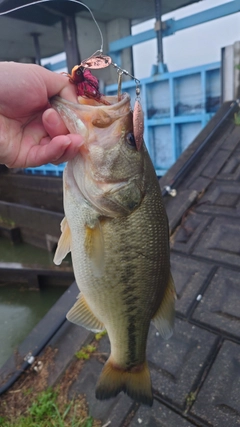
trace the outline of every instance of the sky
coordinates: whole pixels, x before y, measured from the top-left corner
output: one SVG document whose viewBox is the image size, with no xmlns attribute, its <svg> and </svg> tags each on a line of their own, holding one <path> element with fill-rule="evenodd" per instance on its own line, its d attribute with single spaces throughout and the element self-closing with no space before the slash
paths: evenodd
<svg viewBox="0 0 240 427">
<path fill-rule="evenodd" d="M 163 46 L 164 62 L 167 66 L 169 71 L 174 71 L 183 69 L 218 61 L 221 59 L 221 48 L 232 44 L 236 41 L 240 41 L 240 12 L 216 20 L 180 31 L 171 36 L 163 37 Z M 150 76 L 152 65 L 157 63 L 157 43 L 155 39 L 138 45 L 133 48 L 134 68 L 134 73 L 139 79 Z M 233 0 L 204 0 L 194 4 L 163 15 L 162 21 L 172 18 L 177 20 L 181 18 L 228 2 Z M 137 25 L 132 28 L 132 34 L 136 34 L 153 28 L 155 19 Z"/>
</svg>

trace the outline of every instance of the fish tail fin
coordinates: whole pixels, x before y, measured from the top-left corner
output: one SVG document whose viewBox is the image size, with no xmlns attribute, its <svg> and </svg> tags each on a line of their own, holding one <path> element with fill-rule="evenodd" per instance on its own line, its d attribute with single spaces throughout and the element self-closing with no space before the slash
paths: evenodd
<svg viewBox="0 0 240 427">
<path fill-rule="evenodd" d="M 110 358 L 104 366 L 99 378 L 96 388 L 96 398 L 100 400 L 108 399 L 114 397 L 122 391 L 126 393 L 130 397 L 137 402 L 152 406 L 153 402 L 153 398 L 152 391 L 150 373 L 146 360 L 143 364 L 136 366 L 130 370 L 125 370 L 113 364 Z"/>
</svg>

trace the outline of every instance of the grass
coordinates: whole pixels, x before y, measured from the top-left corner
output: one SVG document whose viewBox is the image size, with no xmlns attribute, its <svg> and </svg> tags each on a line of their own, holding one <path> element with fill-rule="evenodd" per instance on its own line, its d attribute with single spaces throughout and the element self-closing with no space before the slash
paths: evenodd
<svg viewBox="0 0 240 427">
<path fill-rule="evenodd" d="M 101 332 L 95 334 L 95 338 L 97 342 L 98 341 L 102 339 L 106 334 L 107 336 L 107 331 L 105 330 Z"/>
<path fill-rule="evenodd" d="M 93 417 L 79 417 L 77 405 L 73 400 L 69 402 L 62 407 L 57 403 L 58 393 L 50 388 L 40 393 L 27 410 L 25 415 L 19 417 L 13 421 L 10 421 L 0 416 L 0 423 L 1 427 L 93 427 Z"/>
<path fill-rule="evenodd" d="M 105 334 L 105 332 L 100 334 L 89 344 L 79 350 L 62 376 L 57 384 L 52 388 L 48 388 L 49 376 L 55 362 L 56 349 L 47 347 L 42 355 L 37 357 L 34 363 L 28 370 L 24 371 L 20 377 L 13 386 L 0 398 L 0 427 L 100 427 L 102 424 L 100 420 L 92 418 L 89 414 L 89 408 L 86 396 L 75 391 L 71 387 L 81 373 L 87 360 L 93 357 L 100 357 L 106 353 L 97 353 L 97 350 L 99 342 Z M 36 374 L 35 368 L 40 360 L 43 368 Z M 107 427 L 108 423 L 103 425 Z"/>
<path fill-rule="evenodd" d="M 76 359 L 84 360 L 88 360 L 90 357 L 91 353 L 94 353 L 96 351 L 96 347 L 91 345 L 86 345 L 88 346 L 82 347 L 82 349 L 75 353 L 75 356 L 78 358 Z"/>
</svg>

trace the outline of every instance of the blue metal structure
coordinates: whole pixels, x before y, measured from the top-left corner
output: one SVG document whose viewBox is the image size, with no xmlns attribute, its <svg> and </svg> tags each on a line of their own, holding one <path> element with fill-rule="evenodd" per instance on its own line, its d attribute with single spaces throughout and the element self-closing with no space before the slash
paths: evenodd
<svg viewBox="0 0 240 427">
<path fill-rule="evenodd" d="M 36 167 L 30 167 L 25 169 L 24 172 L 27 174 L 29 174 L 46 175 L 51 176 L 62 176 L 63 171 L 65 167 L 66 163 L 63 163 L 56 166 L 50 163 L 44 165 Z"/>
<path fill-rule="evenodd" d="M 170 73 L 160 74 L 141 80 L 141 101 L 145 117 L 145 127 L 144 136 L 146 144 L 158 175 L 163 175 L 179 156 L 187 147 L 215 113 L 220 106 L 221 91 L 220 76 L 220 62 L 214 63 Z M 131 81 L 122 83 L 122 90 L 130 93 L 134 105 L 135 96 L 135 82 Z M 106 87 L 106 94 L 116 94 L 117 90 L 117 85 L 110 85 Z"/>
<path fill-rule="evenodd" d="M 141 101 L 145 117 L 145 125 L 144 138 L 157 173 L 159 176 L 163 175 L 179 156 L 183 152 L 218 109 L 220 105 L 221 90 L 220 77 L 220 62 L 214 63 L 170 73 L 160 74 L 141 80 Z M 28 168 L 26 172 L 31 173 L 57 175 L 61 175 L 64 168 L 64 164 L 57 166 L 50 164 L 35 168 Z M 131 95 L 133 106 L 135 99 L 135 81 L 131 81 L 122 83 L 122 89 Z M 106 86 L 105 91 L 109 95 L 117 93 L 117 84 Z"/>
<path fill-rule="evenodd" d="M 227 16 L 231 14 L 236 13 L 240 11 L 240 0 L 233 0 L 233 1 L 223 4 L 189 16 L 177 20 L 171 19 L 162 22 L 162 37 L 170 36 L 179 31 L 198 25 L 208 22 L 212 20 Z M 156 31 L 153 29 L 134 35 L 128 36 L 112 42 L 109 45 L 109 54 L 114 57 L 116 62 L 120 60 L 120 52 L 124 49 L 143 42 L 151 40 L 156 38 Z"/>
<path fill-rule="evenodd" d="M 161 73 L 160 65 L 153 67 L 153 76 L 141 80 L 141 97 L 145 118 L 145 141 L 158 174 L 163 175 L 204 126 L 220 106 L 221 89 L 220 80 L 220 63 L 213 63 L 172 73 L 166 72 Z M 162 36 L 165 37 L 173 34 L 178 31 L 235 13 L 240 11 L 240 0 L 234 0 L 229 2 L 178 20 L 170 19 L 162 22 Z M 157 37 L 154 29 L 136 35 L 125 37 L 109 44 L 109 55 L 120 65 L 121 50 Z M 64 165 L 54 166 L 49 164 L 38 168 L 29 168 L 28 173 L 36 173 L 58 175 L 62 174 Z M 135 83 L 133 81 L 123 83 L 123 90 L 129 91 L 134 103 L 135 95 Z M 64 60 L 59 64 L 47 64 L 47 68 L 55 71 L 65 65 Z M 106 86 L 106 94 L 116 94 L 117 85 Z"/>
</svg>

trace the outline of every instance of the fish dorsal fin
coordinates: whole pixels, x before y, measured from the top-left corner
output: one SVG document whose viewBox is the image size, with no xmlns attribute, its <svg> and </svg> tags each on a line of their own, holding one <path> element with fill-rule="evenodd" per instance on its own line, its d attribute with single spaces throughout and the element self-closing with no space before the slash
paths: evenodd
<svg viewBox="0 0 240 427">
<path fill-rule="evenodd" d="M 105 330 L 103 323 L 98 320 L 89 307 L 83 295 L 81 293 L 77 301 L 67 314 L 67 319 L 71 322 L 84 327 L 94 332 L 97 332 Z"/>
<path fill-rule="evenodd" d="M 61 229 L 62 233 L 58 242 L 58 244 L 53 261 L 56 265 L 60 265 L 62 261 L 65 257 L 70 251 L 71 235 L 70 229 L 67 221 L 65 217 L 64 217 L 61 223 Z"/>
<path fill-rule="evenodd" d="M 170 338 L 173 332 L 175 312 L 175 307 L 176 293 L 174 284 L 172 276 L 170 271 L 169 279 L 163 300 L 161 302 L 160 306 L 152 320 L 152 322 L 159 332 L 164 339 Z"/>
<path fill-rule="evenodd" d="M 104 267 L 104 241 L 103 237 L 102 228 L 99 220 L 97 218 L 93 223 L 89 223 L 85 224 L 85 240 L 84 244 L 86 253 L 90 259 L 94 276 L 96 277 L 100 277 L 103 275 Z"/>
</svg>

